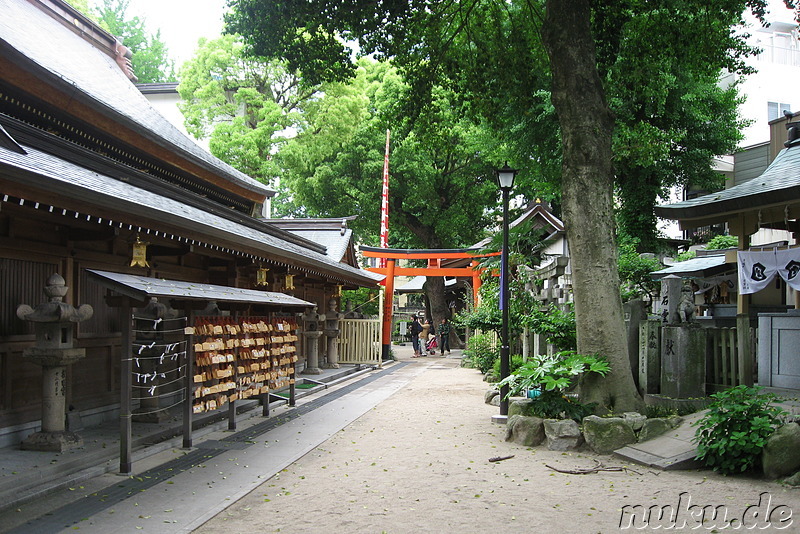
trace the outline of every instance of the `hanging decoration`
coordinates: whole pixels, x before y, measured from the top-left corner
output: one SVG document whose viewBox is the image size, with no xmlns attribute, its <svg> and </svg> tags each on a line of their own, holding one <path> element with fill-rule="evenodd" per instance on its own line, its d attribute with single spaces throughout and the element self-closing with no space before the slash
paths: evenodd
<svg viewBox="0 0 800 534">
<path fill-rule="evenodd" d="M 335 293 L 331 296 L 339 298 L 343 295 L 342 294 L 343 284 L 337 284 Z"/>
<path fill-rule="evenodd" d="M 136 266 L 141 267 L 151 267 L 147 261 L 146 256 L 147 247 L 150 243 L 141 241 L 139 235 L 137 235 L 136 240 L 132 245 L 132 254 L 130 266 L 132 267 Z"/>
<path fill-rule="evenodd" d="M 777 249 L 762 251 L 738 251 L 738 273 L 740 290 L 740 294 L 750 294 L 755 293 L 767 287 L 775 276 L 780 276 L 793 290 L 800 290 L 800 248 L 794 248 L 781 250 Z"/>
<path fill-rule="evenodd" d="M 294 275 L 287 273 L 285 276 L 285 283 L 284 285 L 286 290 L 291 290 L 295 289 L 294 282 L 293 283 Z"/>
<path fill-rule="evenodd" d="M 259 266 L 256 272 L 256 286 L 267 286 L 268 284 L 267 278 L 269 269 Z"/>
</svg>

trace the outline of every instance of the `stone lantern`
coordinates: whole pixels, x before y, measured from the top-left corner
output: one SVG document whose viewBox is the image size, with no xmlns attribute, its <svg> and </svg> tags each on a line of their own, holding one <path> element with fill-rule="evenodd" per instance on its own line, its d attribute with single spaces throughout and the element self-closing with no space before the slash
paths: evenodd
<svg viewBox="0 0 800 534">
<path fill-rule="evenodd" d="M 85 356 L 85 349 L 73 347 L 73 324 L 89 319 L 94 313 L 90 305 L 81 305 L 78 309 L 62 301 L 68 290 L 63 277 L 56 273 L 49 278 L 44 291 L 49 300 L 33 308 L 24 304 L 19 306 L 16 313 L 20 319 L 33 322 L 36 340 L 35 346 L 24 350 L 23 357 L 43 367 L 42 412 L 41 431 L 28 436 L 21 444 L 22 449 L 31 450 L 60 452 L 83 445 L 82 439 L 76 434 L 66 430 L 65 414 L 66 367 Z"/>
<path fill-rule="evenodd" d="M 317 306 L 314 306 L 311 310 L 301 316 L 304 323 L 303 334 L 305 338 L 306 356 L 306 367 L 303 374 L 321 374 L 321 370 L 319 366 L 319 338 L 323 335 L 322 326 L 326 318 L 325 315 L 317 314 Z"/>
<path fill-rule="evenodd" d="M 338 348 L 339 324 L 340 320 L 344 318 L 344 314 L 337 312 L 336 308 L 337 302 L 333 298 L 329 300 L 329 308 L 326 314 L 325 328 L 324 332 L 328 339 L 327 350 L 327 363 L 325 367 L 335 369 L 339 368 L 338 357 Z"/>
</svg>

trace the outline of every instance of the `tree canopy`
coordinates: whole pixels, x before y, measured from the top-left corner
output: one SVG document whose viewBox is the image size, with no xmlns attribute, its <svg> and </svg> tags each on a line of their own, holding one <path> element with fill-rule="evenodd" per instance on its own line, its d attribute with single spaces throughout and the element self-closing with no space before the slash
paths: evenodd
<svg viewBox="0 0 800 534">
<path fill-rule="evenodd" d="M 179 107 L 184 115 L 187 130 L 197 138 L 208 138 L 210 151 L 216 156 L 249 175 L 266 183 L 279 176 L 280 172 L 272 157 L 287 138 L 282 132 L 297 128 L 302 118 L 299 111 L 317 91 L 317 87 L 306 84 L 296 72 L 288 70 L 282 61 L 255 57 L 246 57 L 243 53 L 243 44 L 238 36 L 226 35 L 214 40 L 202 40 L 194 57 L 185 63 L 180 72 L 181 81 L 178 88 L 181 99 Z"/>
<path fill-rule="evenodd" d="M 160 36 L 160 29 L 154 34 L 148 33 L 143 19 L 137 16 L 128 19 L 127 12 L 130 0 L 102 0 L 101 4 L 95 9 L 99 25 L 116 37 L 132 52 L 131 60 L 134 72 L 140 83 L 152 83 L 176 81 L 174 73 L 174 62 L 169 58 L 167 46 Z"/>
<path fill-rule="evenodd" d="M 731 145 L 731 134 L 710 135 L 715 122 L 735 130 L 735 115 L 730 108 L 736 94 L 713 88 L 720 69 L 745 73 L 743 58 L 749 52 L 742 37 L 730 28 L 747 8 L 763 16 L 767 0 L 573 0 L 437 2 L 430 0 L 372 2 L 229 0 L 234 11 L 226 18 L 229 30 L 242 33 L 251 53 L 282 58 L 315 80 L 351 78 L 355 69 L 347 43 L 357 40 L 361 53 L 375 53 L 378 58 L 392 58 L 411 88 L 405 115 L 413 120 L 435 97 L 438 86 L 452 90 L 466 111 L 496 128 L 496 138 L 512 147 L 523 176 L 537 176 L 516 190 L 533 197 L 532 185 L 547 184 L 559 192 L 571 253 L 579 351 L 607 355 L 613 372 L 585 383 L 587 399 L 612 410 L 636 408 L 640 400 L 634 388 L 624 339 L 615 236 L 614 191 L 632 200 L 625 206 L 632 215 L 641 208 L 646 219 L 659 192 L 671 181 L 686 179 L 687 164 L 709 165 L 712 153 Z M 629 216 L 633 237 L 645 226 Z"/>
</svg>

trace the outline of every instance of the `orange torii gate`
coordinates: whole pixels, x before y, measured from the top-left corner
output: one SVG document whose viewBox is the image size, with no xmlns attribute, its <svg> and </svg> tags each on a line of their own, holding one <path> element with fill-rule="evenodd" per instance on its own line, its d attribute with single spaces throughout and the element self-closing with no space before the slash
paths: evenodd
<svg viewBox="0 0 800 534">
<path fill-rule="evenodd" d="M 475 307 L 478 303 L 477 299 L 478 291 L 481 285 L 480 276 L 483 270 L 478 268 L 477 258 L 502 255 L 500 252 L 480 253 L 478 249 L 400 249 L 360 246 L 360 250 L 365 257 L 379 258 L 386 259 L 386 267 L 369 268 L 366 270 L 387 276 L 384 281 L 385 293 L 383 308 L 382 335 L 382 359 L 388 359 L 391 341 L 394 281 L 394 277 L 398 275 L 415 276 L 438 276 L 471 277 L 473 282 L 473 295 Z M 397 259 L 424 259 L 428 261 L 427 267 L 396 267 Z M 469 267 L 440 267 L 443 259 L 472 259 Z"/>
</svg>

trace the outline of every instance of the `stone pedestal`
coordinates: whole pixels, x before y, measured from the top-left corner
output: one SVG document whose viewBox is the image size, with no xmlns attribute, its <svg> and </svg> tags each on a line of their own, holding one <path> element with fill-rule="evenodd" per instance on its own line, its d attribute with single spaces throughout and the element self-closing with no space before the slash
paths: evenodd
<svg viewBox="0 0 800 534">
<path fill-rule="evenodd" d="M 42 420 L 41 431 L 31 434 L 22 441 L 21 448 L 25 450 L 60 452 L 83 446 L 83 440 L 76 434 L 66 430 L 66 366 L 84 357 L 85 349 L 44 349 L 33 347 L 24 351 L 23 356 L 42 366 L 42 377 L 43 381 L 42 394 Z"/>
<path fill-rule="evenodd" d="M 336 369 L 340 367 L 338 361 L 338 351 L 339 321 L 344 318 L 344 314 L 338 313 L 336 309 L 336 300 L 332 298 L 329 302 L 329 309 L 325 316 L 325 328 L 324 333 L 328 339 L 327 348 L 327 361 L 326 368 Z"/>
<path fill-rule="evenodd" d="M 647 320 L 640 323 L 639 328 L 639 360 L 638 364 L 639 390 L 641 394 L 656 394 L 660 392 L 661 369 L 661 321 L 657 320 Z"/>
<path fill-rule="evenodd" d="M 306 369 L 302 372 L 305 374 L 317 375 L 322 373 L 319 363 L 319 338 L 324 334 L 320 328 L 325 320 L 326 316 L 318 313 L 315 305 L 313 309 L 301 316 L 304 326 L 303 336 L 305 337 L 306 361 Z"/>
<path fill-rule="evenodd" d="M 661 361 L 662 367 L 660 385 L 660 393 L 665 396 L 675 398 L 688 398 L 703 397 L 705 393 L 706 367 L 706 332 L 696 324 L 691 326 L 666 326 L 662 328 L 661 351 Z"/>
<path fill-rule="evenodd" d="M 319 338 L 323 335 L 323 331 L 305 331 L 303 334 L 305 338 L 306 356 L 306 367 L 302 374 L 318 375 L 322 373 L 322 371 L 319 365 Z"/>
</svg>

